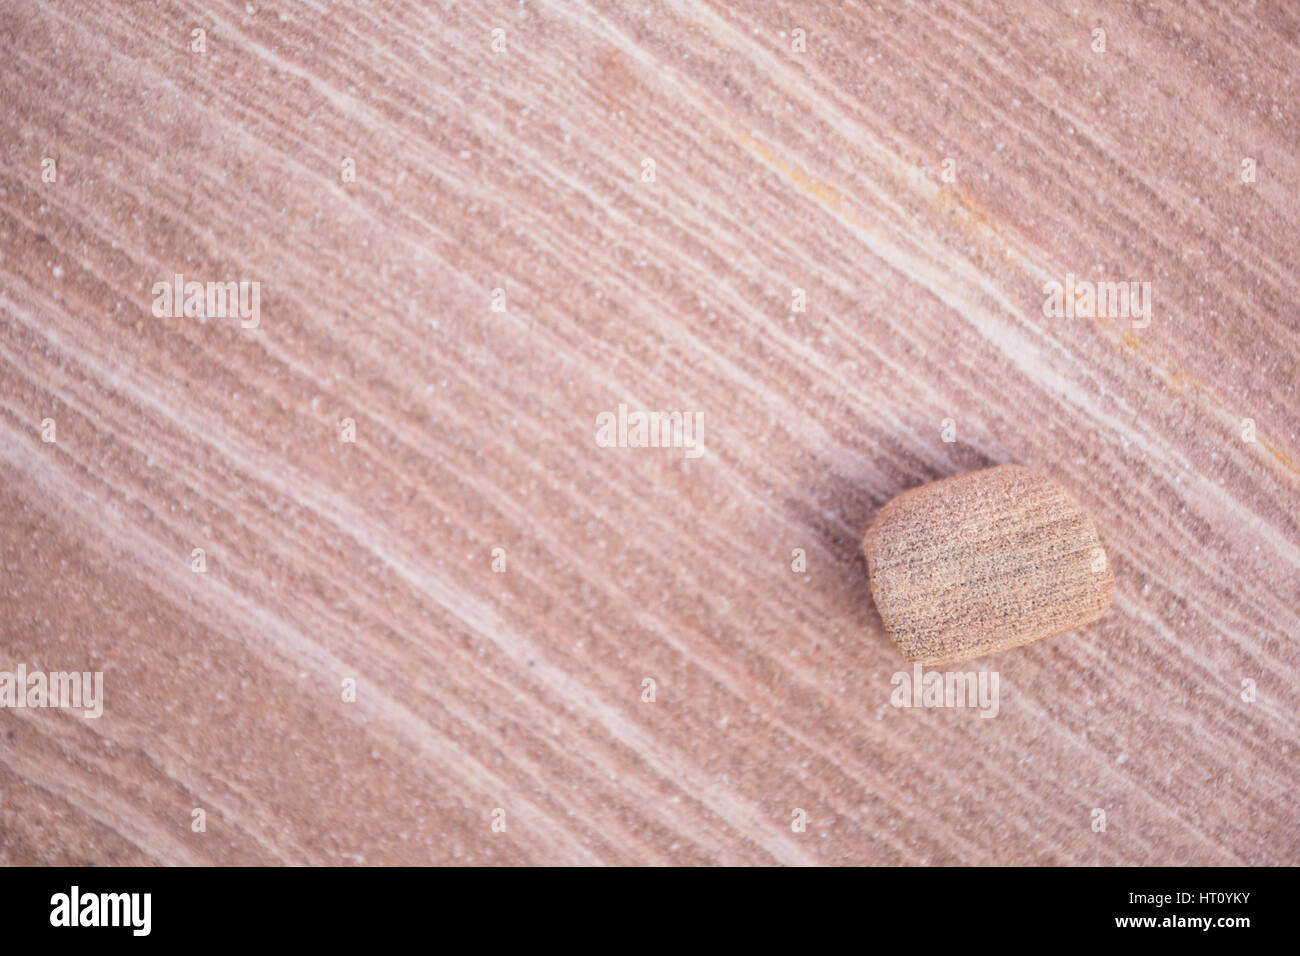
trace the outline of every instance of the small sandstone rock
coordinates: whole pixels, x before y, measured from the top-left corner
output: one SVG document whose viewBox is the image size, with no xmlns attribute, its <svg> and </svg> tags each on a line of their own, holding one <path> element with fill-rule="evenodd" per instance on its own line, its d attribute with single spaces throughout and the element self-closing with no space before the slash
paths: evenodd
<svg viewBox="0 0 1300 956">
<path fill-rule="evenodd" d="M 1093 523 L 1059 483 L 1025 467 L 1006 465 L 948 478 L 910 490 L 892 499 L 881 510 L 864 538 L 872 595 L 889 635 L 907 660 L 924 664 L 951 663 L 1015 647 L 1095 621 L 1111 603 L 1114 582 L 1110 565 Z"/>
</svg>

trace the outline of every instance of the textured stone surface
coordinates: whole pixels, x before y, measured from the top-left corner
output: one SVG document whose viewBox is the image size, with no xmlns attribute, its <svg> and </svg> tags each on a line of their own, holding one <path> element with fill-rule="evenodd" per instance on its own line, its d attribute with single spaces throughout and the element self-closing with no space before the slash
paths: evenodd
<svg viewBox="0 0 1300 956">
<path fill-rule="evenodd" d="M 912 489 L 891 500 L 879 513 L 864 539 L 872 594 L 887 632 L 907 660 L 927 664 L 951 663 L 1012 648 L 1095 621 L 1111 603 L 1114 576 L 1093 522 L 1057 481 L 1023 467 L 1006 465 L 955 476 Z"/>
<path fill-rule="evenodd" d="M 0 665 L 105 670 L 104 717 L 0 711 L 0 863 L 1237 864 L 1300 863 L 1300 586 L 1300 150 L 1300 7 L 1293 3 L 775 2 L 768 0 L 381 2 L 3 0 L 0 10 Z M 1113 607 L 1092 626 L 997 657 L 1004 697 L 997 717 L 889 706 L 899 660 L 865 586 L 862 532 L 888 499 L 937 478 L 1015 460 L 1062 479 L 1097 523 L 1117 576 Z M 1043 282 L 1073 274 L 1154 282 L 1151 325 L 1043 316 Z M 154 318 L 150 286 L 179 272 L 198 280 L 260 280 L 261 324 Z M 595 446 L 595 416 L 619 405 L 703 412 L 705 454 Z M 1111 814 L 1108 833 L 1089 829 L 1092 808 Z M 341 419 L 356 420 L 356 444 L 339 443 Z M 1257 182 L 1240 181 L 1242 157 L 1258 160 Z M 57 158 L 58 182 L 42 182 L 42 158 Z M 207 573 L 191 572 L 193 548 L 207 548 Z M 190 830 L 193 808 L 207 809 L 207 833 Z M 193 29 L 207 29 L 207 53 L 190 51 Z"/>
</svg>

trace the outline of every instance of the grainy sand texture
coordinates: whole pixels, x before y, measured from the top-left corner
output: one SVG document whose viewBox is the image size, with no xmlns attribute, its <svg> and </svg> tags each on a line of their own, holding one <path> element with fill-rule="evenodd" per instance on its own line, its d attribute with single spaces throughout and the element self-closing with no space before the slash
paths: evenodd
<svg viewBox="0 0 1300 956">
<path fill-rule="evenodd" d="M 878 513 L 863 541 L 873 600 L 887 632 L 907 661 L 937 664 L 954 663 L 1011 649 L 1091 623 L 1104 613 L 1113 599 L 1113 572 L 1094 525 L 1058 482 L 1023 466 L 1004 465 L 963 474 L 911 489 L 886 504 Z"/>
<path fill-rule="evenodd" d="M 102 717 L 67 707 L 0 707 L 0 864 L 1300 864 L 1300 412 L 1300 84 L 1300 7 L 1293 3 L 754 2 L 86 2 L 7 0 L 0 12 L 0 672 L 103 674 Z M 1000 678 L 998 711 L 891 704 L 904 663 L 874 610 L 860 543 L 884 502 L 928 481 L 1002 463 L 1025 464 L 1059 481 L 1095 522 L 1115 576 L 1112 608 L 1086 628 L 959 666 Z M 243 283 L 245 313 L 217 316 L 218 297 Z"/>
</svg>

